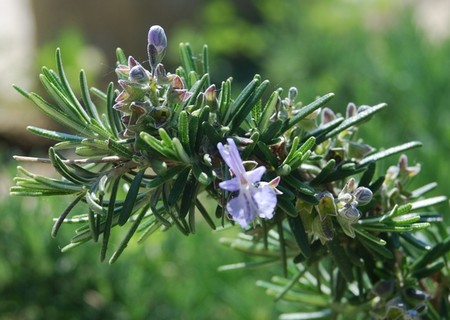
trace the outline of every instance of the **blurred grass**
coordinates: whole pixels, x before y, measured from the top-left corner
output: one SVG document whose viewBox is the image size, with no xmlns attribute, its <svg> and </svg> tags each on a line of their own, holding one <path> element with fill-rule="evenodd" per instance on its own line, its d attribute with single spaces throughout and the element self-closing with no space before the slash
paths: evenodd
<svg viewBox="0 0 450 320">
<path fill-rule="evenodd" d="M 217 239 L 226 233 L 212 231 L 205 225 L 199 222 L 197 234 L 187 238 L 175 230 L 153 235 L 139 246 L 134 239 L 118 261 L 112 265 L 99 262 L 99 244 L 89 243 L 62 254 L 59 249 L 68 243 L 75 226 L 64 225 L 56 239 L 51 238 L 52 219 L 60 214 L 65 206 L 64 197 L 57 197 L 41 199 L 8 197 L 2 193 L 0 204 L 1 219 L 0 234 L 0 319 L 34 320 L 39 319 L 271 319 L 275 317 L 275 307 L 271 298 L 265 295 L 263 290 L 255 286 L 256 280 L 264 276 L 262 270 L 240 270 L 220 273 L 217 269 L 220 265 L 246 260 L 246 256 L 220 245 Z M 15 162 L 2 169 L 2 184 L 13 179 Z M 115 233 L 111 246 L 117 245 L 123 235 Z"/>
</svg>

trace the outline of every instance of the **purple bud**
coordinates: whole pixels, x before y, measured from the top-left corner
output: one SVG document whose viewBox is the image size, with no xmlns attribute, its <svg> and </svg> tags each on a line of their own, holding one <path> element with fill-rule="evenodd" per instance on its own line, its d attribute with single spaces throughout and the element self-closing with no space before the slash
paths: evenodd
<svg viewBox="0 0 450 320">
<path fill-rule="evenodd" d="M 328 123 L 334 120 L 336 117 L 335 113 L 330 109 L 326 107 L 322 110 L 321 121 L 321 123 L 324 124 Z"/>
<path fill-rule="evenodd" d="M 354 191 L 353 195 L 358 203 L 360 205 L 364 205 L 370 202 L 373 196 L 373 194 L 371 190 L 365 187 L 359 187 Z"/>
<path fill-rule="evenodd" d="M 360 215 L 360 213 L 359 211 L 354 205 L 350 204 L 346 204 L 344 207 L 338 210 L 339 215 L 343 218 L 344 218 L 350 222 L 354 223 L 355 222 L 359 219 Z"/>
<path fill-rule="evenodd" d="M 160 54 L 164 51 L 167 46 L 167 38 L 163 28 L 159 25 L 155 25 L 150 28 L 148 35 L 148 43 L 149 45 L 153 45 L 156 49 L 158 54 Z"/>
<path fill-rule="evenodd" d="M 346 114 L 346 118 L 349 118 L 357 114 L 357 108 L 355 104 L 351 102 L 347 105 Z"/>
<path fill-rule="evenodd" d="M 167 45 L 167 38 L 163 28 L 159 25 L 155 25 L 150 28 L 148 35 L 148 54 L 151 67 L 154 69 L 159 62 L 160 62 L 164 56 Z"/>
<path fill-rule="evenodd" d="M 149 75 L 148 75 L 146 70 L 139 64 L 133 67 L 132 67 L 129 73 L 129 79 L 132 83 L 133 82 L 141 84 L 148 83 L 150 79 Z"/>
<path fill-rule="evenodd" d="M 205 93 L 205 98 L 208 103 L 215 102 L 216 100 L 216 86 L 213 84 L 212 84 L 205 90 L 204 95 Z"/>
</svg>

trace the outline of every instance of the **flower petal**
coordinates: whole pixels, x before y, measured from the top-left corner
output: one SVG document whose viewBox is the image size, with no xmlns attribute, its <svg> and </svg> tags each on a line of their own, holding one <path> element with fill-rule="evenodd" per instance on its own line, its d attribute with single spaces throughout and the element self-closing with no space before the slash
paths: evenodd
<svg viewBox="0 0 450 320">
<path fill-rule="evenodd" d="M 245 192 L 240 192 L 238 196 L 230 200 L 227 204 L 227 210 L 230 214 L 235 222 L 237 222 L 242 228 L 246 228 L 256 217 L 257 213 L 257 206 L 253 202 L 252 197 L 248 197 L 248 194 Z"/>
<path fill-rule="evenodd" d="M 258 216 L 262 218 L 270 219 L 273 217 L 275 208 L 277 203 L 277 199 L 276 194 L 273 188 L 266 186 L 257 188 L 253 195 L 253 200 L 257 203 L 258 209 Z"/>
<path fill-rule="evenodd" d="M 235 192 L 233 191 L 238 191 L 240 188 L 239 180 L 236 178 L 232 178 L 232 179 L 220 182 L 219 185 L 220 188 L 225 190 L 228 191 Z"/>
<path fill-rule="evenodd" d="M 255 183 L 260 181 L 263 174 L 265 173 L 266 169 L 266 168 L 261 166 L 250 171 L 246 172 L 247 179 L 252 183 Z"/>
<path fill-rule="evenodd" d="M 222 143 L 218 143 L 217 147 L 223 159 L 237 177 L 242 178 L 246 171 L 244 167 L 236 145 L 233 139 L 229 138 L 227 140 L 228 144 L 224 146 Z"/>
</svg>

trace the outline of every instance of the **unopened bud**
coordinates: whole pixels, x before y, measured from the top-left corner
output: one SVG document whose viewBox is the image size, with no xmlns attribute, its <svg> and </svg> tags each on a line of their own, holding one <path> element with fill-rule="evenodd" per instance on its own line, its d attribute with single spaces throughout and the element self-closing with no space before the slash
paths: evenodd
<svg viewBox="0 0 450 320">
<path fill-rule="evenodd" d="M 167 38 L 163 28 L 159 25 L 155 25 L 150 28 L 148 35 L 148 53 L 150 64 L 153 70 L 159 62 L 163 59 L 167 45 Z"/>
<path fill-rule="evenodd" d="M 212 84 L 205 90 L 204 95 L 205 93 L 205 98 L 207 102 L 207 103 L 211 103 L 216 101 L 216 88 L 215 84 Z"/>
<path fill-rule="evenodd" d="M 141 84 L 148 83 L 150 79 L 150 78 L 146 70 L 139 64 L 131 68 L 129 75 L 129 80 L 132 82 Z"/>
<path fill-rule="evenodd" d="M 346 111 L 346 118 L 349 118 L 356 115 L 357 113 L 357 108 L 355 104 L 351 102 L 349 103 L 348 103 Z"/>
<path fill-rule="evenodd" d="M 360 212 L 354 205 L 348 204 L 342 208 L 338 210 L 339 215 L 347 220 L 351 222 L 355 222 L 359 219 L 360 215 Z"/>
<path fill-rule="evenodd" d="M 288 96 L 289 100 L 294 101 L 296 98 L 298 94 L 298 91 L 296 87 L 291 87 L 288 92 Z"/>
<path fill-rule="evenodd" d="M 370 202 L 373 196 L 373 194 L 371 190 L 365 187 L 359 187 L 354 191 L 353 195 L 358 203 L 360 205 L 364 205 Z"/>
<path fill-rule="evenodd" d="M 326 107 L 322 110 L 321 121 L 321 123 L 324 124 L 328 123 L 336 119 L 336 116 L 334 112 L 330 109 Z"/>
</svg>

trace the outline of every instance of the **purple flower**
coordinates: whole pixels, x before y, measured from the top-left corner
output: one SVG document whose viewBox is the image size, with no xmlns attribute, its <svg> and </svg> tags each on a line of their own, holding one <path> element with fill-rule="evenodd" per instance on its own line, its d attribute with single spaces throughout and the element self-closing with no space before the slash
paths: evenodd
<svg viewBox="0 0 450 320">
<path fill-rule="evenodd" d="M 221 182 L 219 185 L 222 189 L 232 192 L 238 192 L 238 195 L 230 200 L 227 204 L 226 208 L 233 218 L 241 227 L 245 228 L 257 217 L 269 219 L 273 217 L 274 212 L 277 202 L 276 192 L 275 188 L 279 179 L 274 179 L 274 181 L 269 183 L 259 183 L 263 174 L 265 173 L 266 167 L 258 167 L 249 171 L 246 170 L 235 143 L 231 138 L 226 139 L 229 144 L 225 145 L 218 143 L 217 147 L 224 161 L 228 165 L 235 177 L 229 180 Z"/>
</svg>

